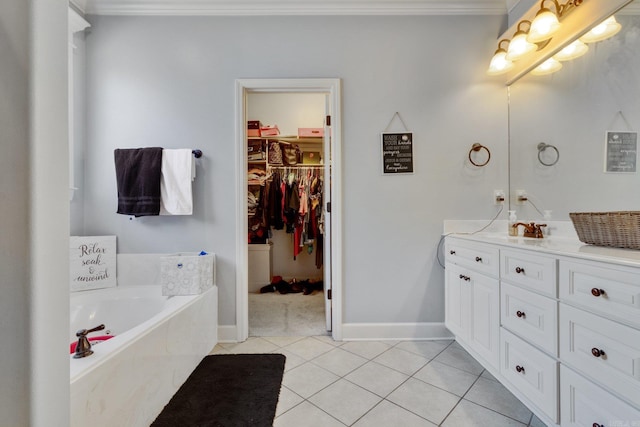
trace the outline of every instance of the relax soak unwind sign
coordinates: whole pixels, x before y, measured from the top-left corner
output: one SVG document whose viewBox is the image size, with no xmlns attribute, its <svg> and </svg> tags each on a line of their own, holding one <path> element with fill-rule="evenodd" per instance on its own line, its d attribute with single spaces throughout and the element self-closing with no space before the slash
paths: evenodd
<svg viewBox="0 0 640 427">
<path fill-rule="evenodd" d="M 70 239 L 70 287 L 71 291 L 77 291 L 112 287 L 116 287 L 116 236 L 72 236 Z"/>
</svg>

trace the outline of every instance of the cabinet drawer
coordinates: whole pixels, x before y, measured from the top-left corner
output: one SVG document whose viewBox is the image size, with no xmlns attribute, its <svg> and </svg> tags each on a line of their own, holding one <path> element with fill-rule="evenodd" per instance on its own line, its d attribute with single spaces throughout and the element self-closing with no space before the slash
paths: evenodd
<svg viewBox="0 0 640 427">
<path fill-rule="evenodd" d="M 459 239 L 447 237 L 445 244 L 445 253 L 446 261 L 467 267 L 481 273 L 494 277 L 498 277 L 499 273 L 499 250 L 492 246 L 479 243 L 466 241 Z"/>
<path fill-rule="evenodd" d="M 618 267 L 614 269 L 592 262 L 586 263 L 569 260 L 561 259 L 560 264 L 559 295 L 562 300 L 574 305 L 578 305 L 607 317 L 619 320 L 635 327 L 640 327 L 640 271 L 630 268 Z"/>
<path fill-rule="evenodd" d="M 557 301 L 552 299 L 503 282 L 501 289 L 501 321 L 503 326 L 533 344 L 557 357 Z"/>
<path fill-rule="evenodd" d="M 621 395 L 626 396 L 634 404 L 640 407 L 640 331 L 618 323 L 561 303 L 560 308 L 560 356 L 561 360 L 599 383 Z"/>
<path fill-rule="evenodd" d="M 557 295 L 557 262 L 556 258 L 533 254 L 529 251 L 503 250 L 501 253 L 501 279 L 509 282 L 555 298 Z"/>
<path fill-rule="evenodd" d="M 558 422 L 558 362 L 554 359 L 519 338 L 502 327 L 500 331 L 501 341 L 500 348 L 501 352 L 500 373 L 556 423 Z"/>
<path fill-rule="evenodd" d="M 640 422 L 640 411 L 627 404 L 562 364 L 560 369 L 561 399 L 561 423 L 563 427 L 602 426 L 632 426 L 634 422 Z"/>
</svg>

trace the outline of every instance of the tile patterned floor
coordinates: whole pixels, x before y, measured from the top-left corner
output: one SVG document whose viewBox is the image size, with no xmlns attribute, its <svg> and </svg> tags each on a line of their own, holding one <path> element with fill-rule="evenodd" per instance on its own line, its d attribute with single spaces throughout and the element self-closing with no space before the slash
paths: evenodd
<svg viewBox="0 0 640 427">
<path fill-rule="evenodd" d="M 387 427 L 392 426 L 415 427 L 486 427 L 519 426 L 544 427 L 544 424 L 454 341 L 436 341 L 402 342 L 379 341 L 337 342 L 326 336 L 308 337 L 253 337 L 242 343 L 224 343 L 216 346 L 211 354 L 248 353 L 281 353 L 287 357 L 274 427 Z"/>
</svg>

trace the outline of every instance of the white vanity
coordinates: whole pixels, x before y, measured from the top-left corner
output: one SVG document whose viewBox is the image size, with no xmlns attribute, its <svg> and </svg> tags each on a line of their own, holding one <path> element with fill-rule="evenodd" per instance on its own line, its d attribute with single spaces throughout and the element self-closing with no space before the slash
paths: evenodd
<svg viewBox="0 0 640 427">
<path fill-rule="evenodd" d="M 449 234 L 445 239 L 445 323 L 460 344 L 542 420 L 549 425 L 576 426 L 640 426 L 640 251 L 598 247 L 583 244 L 574 237 L 551 237 L 540 239 L 507 236 L 507 232 L 501 233 Z"/>
</svg>

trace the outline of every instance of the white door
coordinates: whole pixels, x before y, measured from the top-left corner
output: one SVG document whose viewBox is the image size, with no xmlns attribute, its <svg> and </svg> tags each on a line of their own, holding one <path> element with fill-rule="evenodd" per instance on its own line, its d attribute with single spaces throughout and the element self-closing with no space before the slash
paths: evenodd
<svg viewBox="0 0 640 427">
<path fill-rule="evenodd" d="M 332 159 L 331 154 L 331 105 L 328 93 L 325 97 L 325 114 L 323 151 L 324 171 L 324 189 L 323 193 L 324 229 L 323 262 L 323 279 L 325 298 L 325 305 L 326 327 L 327 331 L 332 331 L 332 298 L 331 265 L 331 215 L 330 211 L 331 201 L 332 176 L 331 165 Z"/>
</svg>

